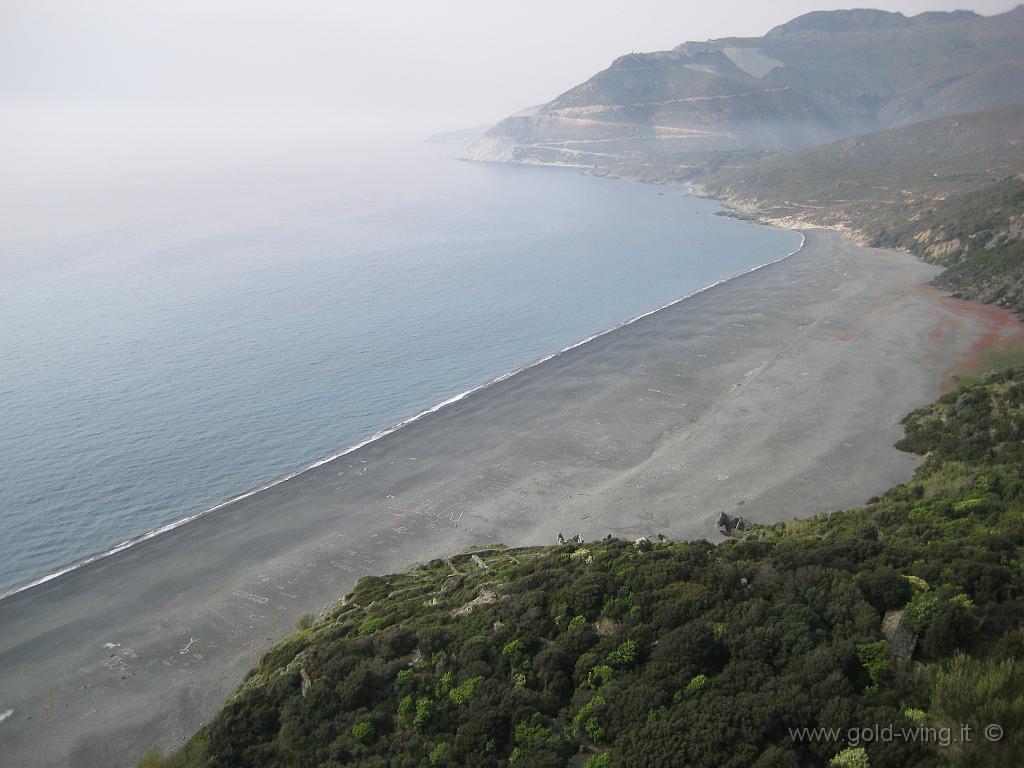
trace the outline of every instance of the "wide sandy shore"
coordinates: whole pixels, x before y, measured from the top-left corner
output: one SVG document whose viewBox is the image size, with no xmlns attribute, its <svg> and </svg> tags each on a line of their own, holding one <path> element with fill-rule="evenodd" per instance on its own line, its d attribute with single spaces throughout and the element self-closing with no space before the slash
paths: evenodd
<svg viewBox="0 0 1024 768">
<path fill-rule="evenodd" d="M 130 766 L 150 745 L 172 748 L 209 719 L 267 646 L 289 634 L 297 615 L 335 603 L 361 575 L 390 572 L 473 545 L 554 543 L 556 535 L 716 537 L 715 520 L 722 509 L 766 522 L 854 505 L 909 477 L 918 460 L 893 448 L 902 414 L 935 398 L 949 369 L 985 346 L 1020 336 L 1020 326 L 1005 313 L 952 300 L 924 285 L 937 271 L 907 255 L 861 248 L 830 231 L 811 231 L 799 254 L 681 302 L 474 394 L 353 453 L 113 556 L 0 602 L 0 764 L 18 766 Z"/>
</svg>

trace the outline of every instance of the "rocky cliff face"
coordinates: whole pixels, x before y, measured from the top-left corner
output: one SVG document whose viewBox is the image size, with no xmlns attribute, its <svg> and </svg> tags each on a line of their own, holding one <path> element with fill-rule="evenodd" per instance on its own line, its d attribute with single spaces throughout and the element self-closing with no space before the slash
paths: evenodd
<svg viewBox="0 0 1024 768">
<path fill-rule="evenodd" d="M 528 115 L 511 116 L 487 132 L 466 154 L 472 160 L 556 164 L 606 168 L 652 161 L 685 163 L 688 156 L 743 149 L 790 149 L 948 114 L 978 110 L 1024 100 L 1024 5 L 998 16 L 982 17 L 969 12 L 928 13 L 909 18 L 901 14 L 864 10 L 809 13 L 775 29 L 762 38 L 729 38 L 681 45 L 670 51 L 625 55 L 598 74 Z"/>
</svg>

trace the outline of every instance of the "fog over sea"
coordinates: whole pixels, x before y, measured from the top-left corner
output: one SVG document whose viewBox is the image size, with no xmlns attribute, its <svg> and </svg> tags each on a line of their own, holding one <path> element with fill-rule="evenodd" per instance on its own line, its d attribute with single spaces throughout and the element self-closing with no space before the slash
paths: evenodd
<svg viewBox="0 0 1024 768">
<path fill-rule="evenodd" d="M 269 157 L 233 168 L 204 165 L 191 171 L 120 178 L 114 190 L 82 173 L 72 194 L 37 177 L 27 195 L 48 203 L 20 215 L 21 190 L 8 186 L 0 252 L 0 594 L 305 467 L 452 397 L 721 279 L 782 257 L 799 246 L 800 236 L 712 215 L 720 206 L 674 189 L 590 177 L 573 170 L 474 164 L 457 161 L 458 148 L 413 143 L 336 147 L 280 165 Z"/>
</svg>

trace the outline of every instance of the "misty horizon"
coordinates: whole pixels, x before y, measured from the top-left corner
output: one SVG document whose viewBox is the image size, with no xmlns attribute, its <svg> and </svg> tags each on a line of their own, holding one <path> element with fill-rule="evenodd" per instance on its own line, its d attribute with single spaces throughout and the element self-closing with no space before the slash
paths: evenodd
<svg viewBox="0 0 1024 768">
<path fill-rule="evenodd" d="M 285 13 L 275 3 L 183 3 L 170 8 L 140 9 L 134 4 L 110 0 L 85 7 L 71 3 L 8 3 L 0 13 L 0 105 L 17 129 L 18 118 L 81 123 L 85 127 L 131 116 L 155 130 L 177 115 L 183 127 L 195 131 L 222 129 L 234 121 L 259 121 L 285 133 L 318 122 L 346 135 L 374 134 L 407 139 L 497 121 L 514 112 L 550 100 L 630 52 L 668 50 L 684 42 L 727 37 L 755 37 L 808 11 L 850 7 L 842 3 L 817 4 L 799 0 L 753 8 L 740 2 L 716 3 L 713 8 L 658 2 L 641 3 L 643 12 L 624 16 L 616 3 L 560 3 L 556 11 L 539 3 L 520 4 L 517 14 L 496 13 L 462 1 L 428 9 L 412 1 L 340 8 L 315 2 Z M 927 11 L 963 9 L 963 2 L 896 1 L 868 5 L 910 16 Z M 993 15 L 1014 8 L 1013 0 L 986 0 L 969 4 L 980 15 Z"/>
</svg>

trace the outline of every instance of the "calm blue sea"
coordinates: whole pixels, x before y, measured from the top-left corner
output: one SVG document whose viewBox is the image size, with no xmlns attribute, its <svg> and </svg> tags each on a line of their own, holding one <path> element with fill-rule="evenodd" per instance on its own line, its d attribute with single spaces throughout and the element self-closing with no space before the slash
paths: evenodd
<svg viewBox="0 0 1024 768">
<path fill-rule="evenodd" d="M 713 216 L 718 207 L 677 190 L 584 176 L 572 170 L 480 165 L 457 161 L 453 147 L 411 145 L 339 150 L 331 159 L 277 168 L 270 161 L 246 169 L 138 179 L 107 201 L 124 216 L 64 217 L 59 196 L 52 203 L 53 224 L 0 239 L 0 593 L 202 510 L 346 447 L 452 396 L 725 277 L 781 257 L 799 246 L 799 236 Z M 99 189 L 92 204 L 107 200 Z"/>
</svg>

